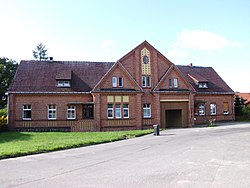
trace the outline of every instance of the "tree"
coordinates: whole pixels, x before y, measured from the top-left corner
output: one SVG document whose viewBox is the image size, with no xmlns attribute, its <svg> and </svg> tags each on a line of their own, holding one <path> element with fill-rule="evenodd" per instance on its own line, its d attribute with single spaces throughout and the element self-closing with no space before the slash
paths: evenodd
<svg viewBox="0 0 250 188">
<path fill-rule="evenodd" d="M 46 46 L 41 43 L 39 43 L 37 47 L 33 50 L 32 49 L 33 55 L 33 57 L 37 60 L 41 60 L 39 61 L 43 60 L 47 60 L 48 58 L 48 49 L 46 49 Z"/>
<path fill-rule="evenodd" d="M 235 96 L 234 106 L 235 110 L 235 114 L 236 116 L 240 116 L 243 115 L 244 100 L 243 98 L 242 98 L 238 95 Z"/>
<path fill-rule="evenodd" d="M 18 66 L 17 62 L 13 60 L 3 57 L 1 58 L 0 59 L 0 108 L 4 108 L 4 107 L 7 103 L 6 97 L 5 93 L 6 93 L 9 86 L 14 76 Z"/>
</svg>

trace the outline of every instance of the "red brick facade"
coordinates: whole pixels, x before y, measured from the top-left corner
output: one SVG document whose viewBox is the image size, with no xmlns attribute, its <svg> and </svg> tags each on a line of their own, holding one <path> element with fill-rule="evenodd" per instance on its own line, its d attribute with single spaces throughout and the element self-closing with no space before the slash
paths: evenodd
<svg viewBox="0 0 250 188">
<path fill-rule="evenodd" d="M 191 127 L 201 123 L 205 123 L 209 120 L 214 119 L 217 121 L 229 121 L 234 120 L 234 112 L 233 107 L 234 93 L 211 67 L 199 67 L 177 66 L 171 62 L 146 41 L 145 41 L 115 63 L 64 62 L 39 62 L 39 65 L 31 61 L 27 62 L 21 62 L 15 78 L 9 90 L 9 126 L 11 130 L 58 129 L 76 131 L 106 131 L 140 129 L 152 128 L 152 125 L 159 124 L 161 128 L 176 127 Z M 60 88 L 57 84 L 68 84 L 69 80 L 70 86 Z M 32 76 L 32 80 L 28 81 L 30 75 L 36 75 L 36 72 L 41 75 Z M 54 111 L 49 109 L 51 105 L 54 106 Z M 73 107 L 73 111 L 69 110 Z"/>
</svg>

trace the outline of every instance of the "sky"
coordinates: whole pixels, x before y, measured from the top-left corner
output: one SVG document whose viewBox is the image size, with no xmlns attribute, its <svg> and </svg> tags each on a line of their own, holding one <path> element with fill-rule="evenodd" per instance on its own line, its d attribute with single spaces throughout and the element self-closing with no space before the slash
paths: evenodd
<svg viewBox="0 0 250 188">
<path fill-rule="evenodd" d="M 0 57 L 5 57 L 17 61 L 33 59 L 32 51 L 39 43 L 43 43 L 48 49 L 48 54 L 56 60 L 71 61 L 116 61 L 141 43 L 146 40 L 176 65 L 187 65 L 191 63 L 195 66 L 213 67 L 234 91 L 243 92 L 250 92 L 250 0 L 125 0 L 35 0 L 0 0 Z"/>
</svg>

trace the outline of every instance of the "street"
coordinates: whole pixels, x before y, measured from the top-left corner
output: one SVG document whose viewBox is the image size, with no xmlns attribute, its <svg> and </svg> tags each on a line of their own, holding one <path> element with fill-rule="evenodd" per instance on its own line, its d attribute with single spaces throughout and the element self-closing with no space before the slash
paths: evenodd
<svg viewBox="0 0 250 188">
<path fill-rule="evenodd" d="M 15 187 L 22 188 L 44 188 L 51 187 L 55 188 L 70 187 L 77 187 L 90 188 L 94 187 L 109 188 L 138 188 L 157 187 L 182 188 L 195 187 L 199 188 L 222 187 L 229 188 L 250 187 L 250 123 L 236 123 L 225 123 L 218 127 L 200 128 L 172 129 L 162 131 L 159 136 L 148 135 L 141 137 L 116 142 L 73 149 L 10 159 L 0 160 L 0 188 L 8 188 Z"/>
</svg>

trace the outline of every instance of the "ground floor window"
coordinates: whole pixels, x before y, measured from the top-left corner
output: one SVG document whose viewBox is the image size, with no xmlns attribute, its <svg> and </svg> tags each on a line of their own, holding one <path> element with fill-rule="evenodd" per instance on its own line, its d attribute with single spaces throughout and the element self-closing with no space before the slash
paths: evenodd
<svg viewBox="0 0 250 188">
<path fill-rule="evenodd" d="M 216 104 L 215 103 L 211 103 L 210 106 L 211 115 L 216 115 Z"/>
<path fill-rule="evenodd" d="M 50 120 L 56 119 L 56 105 L 48 105 L 48 119 L 52 119 Z"/>
<path fill-rule="evenodd" d="M 108 104 L 107 107 L 107 115 L 108 119 L 113 119 L 114 118 L 113 109 L 113 104 Z"/>
<path fill-rule="evenodd" d="M 201 103 L 200 105 L 199 103 L 199 115 L 205 115 L 205 104 Z"/>
<path fill-rule="evenodd" d="M 121 105 L 120 104 L 116 104 L 115 109 L 115 117 L 119 119 L 121 118 Z"/>
<path fill-rule="evenodd" d="M 76 106 L 68 106 L 67 113 L 67 119 L 76 119 Z"/>
<path fill-rule="evenodd" d="M 123 104 L 123 117 L 125 118 L 129 118 L 129 105 L 127 104 Z"/>
<path fill-rule="evenodd" d="M 146 118 L 151 118 L 151 104 L 146 103 L 148 104 L 143 104 L 143 117 Z"/>
<path fill-rule="evenodd" d="M 23 120 L 31 120 L 31 105 L 23 105 Z"/>
<path fill-rule="evenodd" d="M 84 104 L 83 107 L 83 119 L 94 119 L 94 105 L 92 104 Z"/>
<path fill-rule="evenodd" d="M 223 109 L 224 107 L 223 113 L 226 114 L 224 115 L 229 114 L 229 103 L 228 102 L 224 102 L 223 105 Z"/>
</svg>

